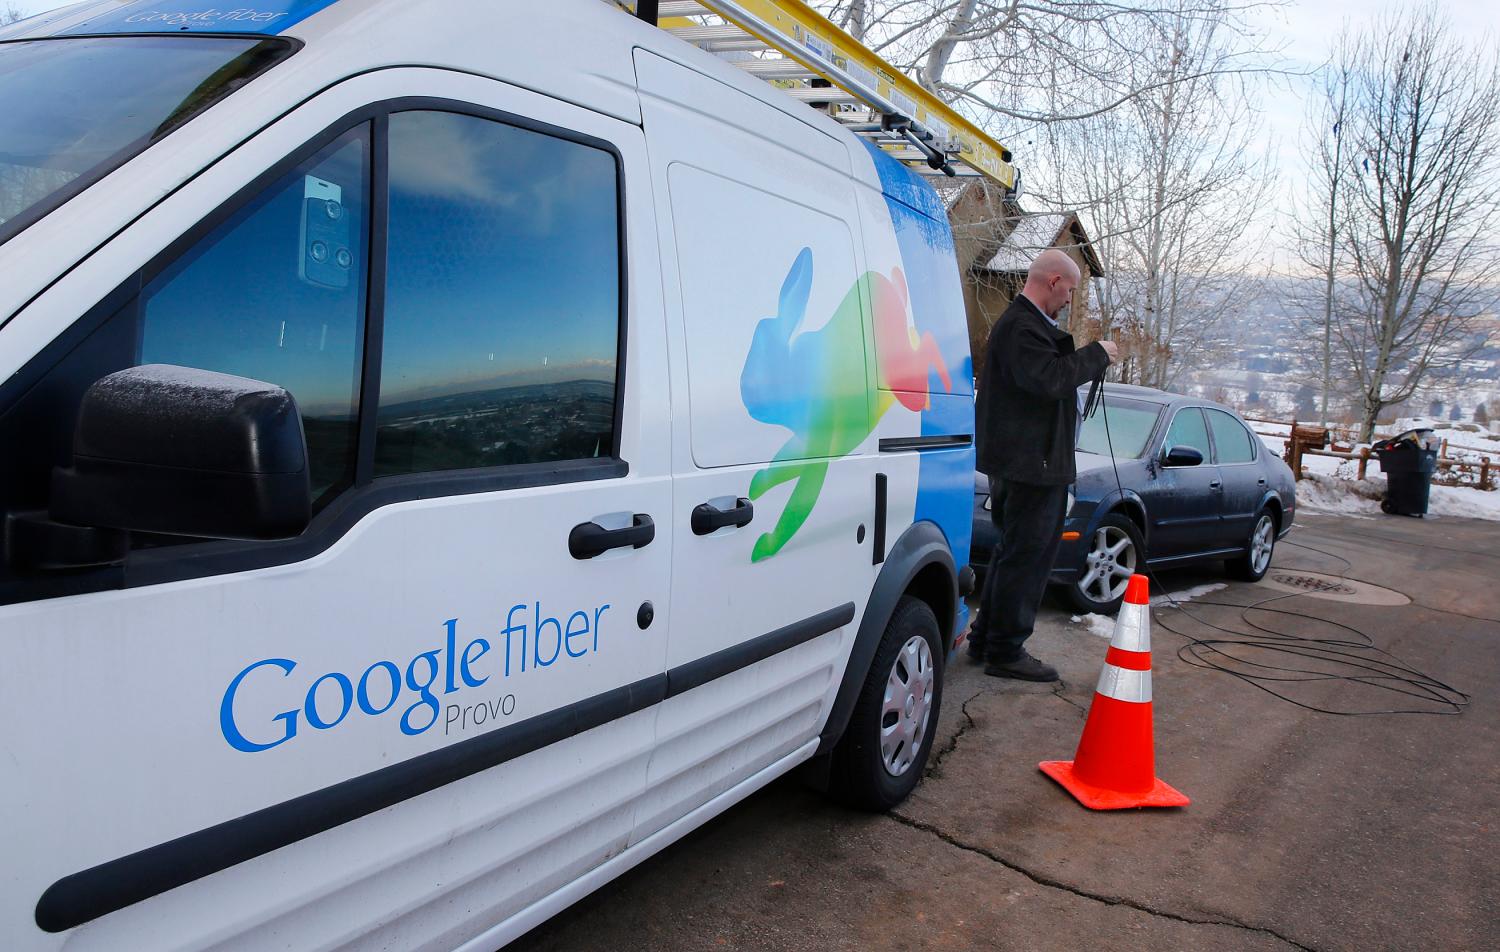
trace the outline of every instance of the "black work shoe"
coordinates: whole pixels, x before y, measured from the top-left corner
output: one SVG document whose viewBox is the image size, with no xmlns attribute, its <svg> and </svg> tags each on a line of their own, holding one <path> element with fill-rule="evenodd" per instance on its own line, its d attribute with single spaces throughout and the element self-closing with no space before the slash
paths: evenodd
<svg viewBox="0 0 1500 952">
<path fill-rule="evenodd" d="M 990 676 L 1040 682 L 1055 682 L 1059 680 L 1059 674 L 1055 668 L 1040 661 L 1023 651 L 1016 659 L 1005 662 L 992 661 L 985 665 L 984 673 Z"/>
</svg>

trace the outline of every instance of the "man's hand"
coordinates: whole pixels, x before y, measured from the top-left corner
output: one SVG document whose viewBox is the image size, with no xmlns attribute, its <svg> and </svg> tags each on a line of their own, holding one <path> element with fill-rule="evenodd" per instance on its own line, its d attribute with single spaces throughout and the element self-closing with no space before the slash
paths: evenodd
<svg viewBox="0 0 1500 952">
<path fill-rule="evenodd" d="M 1108 340 L 1100 340 L 1098 342 L 1104 350 L 1109 359 L 1110 363 L 1114 363 L 1118 360 L 1119 354 L 1118 346 L 1115 342 Z"/>
</svg>

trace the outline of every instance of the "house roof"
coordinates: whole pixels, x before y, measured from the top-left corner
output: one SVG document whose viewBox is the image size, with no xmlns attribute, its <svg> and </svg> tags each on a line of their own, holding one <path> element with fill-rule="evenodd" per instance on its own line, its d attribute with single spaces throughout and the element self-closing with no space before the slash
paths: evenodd
<svg viewBox="0 0 1500 952">
<path fill-rule="evenodd" d="M 997 252 L 986 262 L 976 266 L 984 270 L 999 272 L 1025 272 L 1041 251 L 1050 248 L 1080 248 L 1091 274 L 1097 276 L 1103 274 L 1103 268 L 1077 215 L 1070 212 L 1054 213 L 1026 213 L 1015 219 L 1016 224 L 1001 244 Z"/>
</svg>

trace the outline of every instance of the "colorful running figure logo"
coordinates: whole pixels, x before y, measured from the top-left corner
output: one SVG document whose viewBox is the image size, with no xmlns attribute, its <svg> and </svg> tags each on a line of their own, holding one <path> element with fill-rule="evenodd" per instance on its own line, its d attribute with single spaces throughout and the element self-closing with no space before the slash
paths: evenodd
<svg viewBox="0 0 1500 952">
<path fill-rule="evenodd" d="M 908 325 L 908 291 L 902 270 L 894 268 L 889 276 L 866 272 L 846 294 L 828 323 L 815 331 L 800 333 L 812 287 L 813 259 L 811 248 L 801 249 L 780 289 L 778 314 L 758 323 L 741 377 L 741 398 L 753 419 L 788 428 L 792 434 L 767 467 L 754 475 L 747 494 L 753 501 L 782 482 L 797 481 L 776 526 L 758 537 L 751 555 L 755 563 L 774 556 L 801 528 L 818 500 L 831 459 L 846 456 L 871 434 L 890 405 L 898 400 L 909 410 L 920 411 L 929 407 L 929 372 L 936 369 L 946 390 L 953 390 L 948 371 L 932 334 L 917 335 Z M 873 414 L 864 363 L 863 300 L 870 301 L 878 365 L 878 387 Z"/>
</svg>

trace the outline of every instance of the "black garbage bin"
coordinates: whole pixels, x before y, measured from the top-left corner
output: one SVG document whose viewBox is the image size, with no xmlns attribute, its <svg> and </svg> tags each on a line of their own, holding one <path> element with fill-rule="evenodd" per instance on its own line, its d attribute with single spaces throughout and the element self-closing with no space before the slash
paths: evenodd
<svg viewBox="0 0 1500 952">
<path fill-rule="evenodd" d="M 1381 502 L 1382 512 L 1423 517 L 1428 509 L 1432 474 L 1436 471 L 1437 449 L 1429 449 L 1431 430 L 1413 430 L 1373 445 L 1372 450 L 1377 456 L 1387 480 L 1387 491 Z"/>
</svg>

